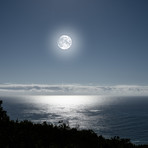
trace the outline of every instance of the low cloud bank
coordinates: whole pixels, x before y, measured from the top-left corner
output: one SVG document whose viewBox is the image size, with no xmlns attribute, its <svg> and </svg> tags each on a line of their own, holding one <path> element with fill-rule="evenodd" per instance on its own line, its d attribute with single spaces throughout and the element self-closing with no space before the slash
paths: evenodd
<svg viewBox="0 0 148 148">
<path fill-rule="evenodd" d="M 70 84 L 72 85 L 53 85 L 35 84 L 0 84 L 0 95 L 41 95 L 127 95 L 138 96 L 136 95 L 144 96 L 148 96 L 148 86 L 130 85 L 122 85 L 108 86 L 90 85 Z"/>
</svg>

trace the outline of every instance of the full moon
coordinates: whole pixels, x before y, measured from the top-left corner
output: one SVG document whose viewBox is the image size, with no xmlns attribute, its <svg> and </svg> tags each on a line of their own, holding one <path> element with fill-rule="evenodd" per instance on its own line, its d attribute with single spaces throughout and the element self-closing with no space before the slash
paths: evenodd
<svg viewBox="0 0 148 148">
<path fill-rule="evenodd" d="M 59 48 L 60 48 L 64 50 L 66 50 L 70 48 L 72 44 L 72 39 L 67 35 L 63 35 L 59 38 L 58 43 Z"/>
</svg>

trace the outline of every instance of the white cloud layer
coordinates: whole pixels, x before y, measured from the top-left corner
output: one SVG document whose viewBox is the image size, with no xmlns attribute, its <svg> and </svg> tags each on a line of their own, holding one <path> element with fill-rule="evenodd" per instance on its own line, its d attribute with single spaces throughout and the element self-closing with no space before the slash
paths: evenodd
<svg viewBox="0 0 148 148">
<path fill-rule="evenodd" d="M 123 96 L 121 95 L 127 96 L 125 95 L 140 96 L 147 96 L 148 94 L 148 86 L 130 85 L 122 85 L 108 86 L 90 85 L 70 84 L 72 85 L 53 85 L 35 84 L 0 84 L 0 95 L 119 95 Z"/>
</svg>

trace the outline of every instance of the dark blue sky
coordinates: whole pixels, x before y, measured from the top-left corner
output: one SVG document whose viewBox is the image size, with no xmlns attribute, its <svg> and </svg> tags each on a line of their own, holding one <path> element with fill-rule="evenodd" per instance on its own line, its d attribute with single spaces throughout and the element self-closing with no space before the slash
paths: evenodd
<svg viewBox="0 0 148 148">
<path fill-rule="evenodd" d="M 1 0 L 0 3 L 0 83 L 24 83 L 59 84 L 63 83 L 68 84 L 74 83 L 85 84 L 116 85 L 121 84 L 148 85 L 148 0 L 20 0 Z M 57 46 L 57 38 L 62 34 L 69 34 L 73 40 L 73 47 L 68 51 L 63 52 Z"/>
</svg>

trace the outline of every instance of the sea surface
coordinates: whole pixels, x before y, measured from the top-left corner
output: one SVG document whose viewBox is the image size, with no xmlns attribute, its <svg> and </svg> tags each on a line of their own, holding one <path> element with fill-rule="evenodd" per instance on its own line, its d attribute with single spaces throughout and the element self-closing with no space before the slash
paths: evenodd
<svg viewBox="0 0 148 148">
<path fill-rule="evenodd" d="M 91 129 L 95 131 L 98 135 L 102 135 L 107 138 L 118 136 L 122 138 L 130 138 L 133 143 L 138 144 L 148 144 L 148 97 L 122 97 L 118 96 L 114 97 L 104 96 L 28 96 L 14 97 L 6 96 L 4 97 L 0 97 L 1 100 L 3 100 L 3 107 L 7 112 L 11 119 L 16 120 L 16 119 L 21 120 L 30 120 L 34 122 L 40 123 L 44 121 L 51 123 L 58 124 L 58 122 L 62 120 L 65 123 L 70 125 L 70 127 L 74 127 L 82 129 Z"/>
</svg>

